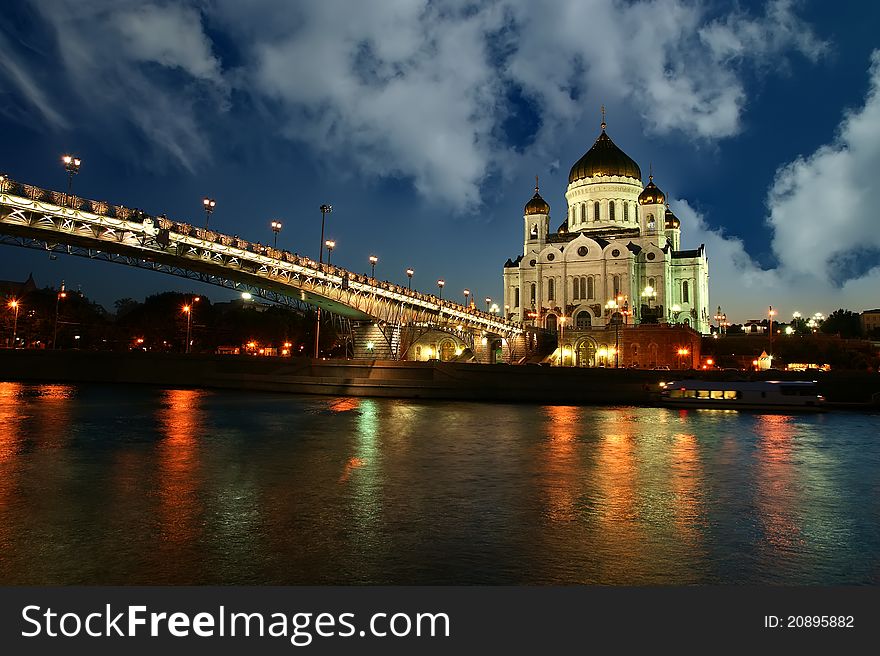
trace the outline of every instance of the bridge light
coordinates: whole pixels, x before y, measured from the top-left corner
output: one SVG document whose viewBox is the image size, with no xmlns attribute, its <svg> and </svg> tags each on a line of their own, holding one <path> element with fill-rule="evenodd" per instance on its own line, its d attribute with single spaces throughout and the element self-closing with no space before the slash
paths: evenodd
<svg viewBox="0 0 880 656">
<path fill-rule="evenodd" d="M 216 201 L 208 197 L 203 197 L 203 205 L 206 217 L 206 222 L 205 227 L 207 231 L 209 225 L 209 221 L 210 217 L 216 206 Z"/>
<path fill-rule="evenodd" d="M 242 292 L 241 295 L 242 300 L 247 301 L 251 300 L 253 298 L 251 293 L 247 292 Z"/>
<path fill-rule="evenodd" d="M 368 259 L 371 265 L 371 278 L 375 279 L 375 267 L 378 261 L 378 257 L 374 255 L 370 255 Z"/>
<path fill-rule="evenodd" d="M 439 298 L 442 302 L 442 292 L 444 285 L 445 287 L 445 281 L 442 279 L 438 279 L 437 283 L 439 290 Z"/>
<path fill-rule="evenodd" d="M 412 268 L 408 268 L 407 270 L 406 268 L 406 274 L 408 278 L 408 290 L 411 291 L 412 280 L 413 274 L 414 276 L 414 271 Z"/>
</svg>

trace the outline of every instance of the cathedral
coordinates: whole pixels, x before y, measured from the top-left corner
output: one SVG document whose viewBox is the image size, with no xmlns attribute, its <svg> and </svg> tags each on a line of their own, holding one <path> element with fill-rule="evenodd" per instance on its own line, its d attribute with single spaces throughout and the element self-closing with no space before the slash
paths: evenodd
<svg viewBox="0 0 880 656">
<path fill-rule="evenodd" d="M 571 168 L 566 196 L 566 217 L 555 231 L 551 232 L 550 206 L 540 195 L 536 179 L 535 194 L 524 207 L 523 254 L 505 263 L 503 275 L 505 309 L 509 318 L 565 335 L 566 340 L 560 342 L 559 363 L 586 366 L 647 366 L 668 360 L 656 350 L 668 351 L 663 329 L 686 329 L 689 334 L 710 333 L 707 260 L 704 244 L 694 249 L 682 249 L 680 222 L 668 206 L 666 197 L 650 175 L 648 184 L 643 186 L 640 167 L 610 139 L 603 119 L 601 132 L 593 145 Z M 633 327 L 658 338 L 637 339 Z M 632 345 L 632 350 L 621 347 L 621 331 Z"/>
</svg>

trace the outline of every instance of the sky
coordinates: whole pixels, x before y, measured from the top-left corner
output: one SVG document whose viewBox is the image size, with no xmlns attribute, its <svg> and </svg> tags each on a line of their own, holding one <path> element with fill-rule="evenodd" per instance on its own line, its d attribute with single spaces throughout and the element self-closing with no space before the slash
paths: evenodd
<svg viewBox="0 0 880 656">
<path fill-rule="evenodd" d="M 70 151 L 84 160 L 74 184 L 78 194 L 202 224 L 201 199 L 208 194 L 218 202 L 210 225 L 222 231 L 269 244 L 271 219 L 283 221 L 278 246 L 315 258 L 320 240 L 322 203 L 332 204 L 325 235 L 337 242 L 332 262 L 365 274 L 370 254 L 379 256 L 376 277 L 406 284 L 405 268 L 416 269 L 412 286 L 431 293 L 442 277 L 446 299 L 468 287 L 477 298 L 501 299 L 503 263 L 522 252 L 522 213 L 538 174 L 554 227 L 564 220 L 568 170 L 598 137 L 601 105 L 607 108 L 608 135 L 660 185 L 682 224 L 682 249 L 706 244 L 710 270 L 710 310 L 720 306 L 735 323 L 765 316 L 769 304 L 786 316 L 880 307 L 880 214 L 874 201 L 880 157 L 880 3 L 773 0 L 767 2 L 543 0 L 493 2 L 218 0 L 5 0 L 0 24 L 0 170 L 17 180 L 60 190 L 67 184 L 59 155 Z M 0 279 L 23 279 L 32 272 L 39 286 L 67 284 L 112 309 L 114 300 L 176 289 L 227 299 L 231 292 L 160 274 L 6 246 L 0 248 Z"/>
</svg>

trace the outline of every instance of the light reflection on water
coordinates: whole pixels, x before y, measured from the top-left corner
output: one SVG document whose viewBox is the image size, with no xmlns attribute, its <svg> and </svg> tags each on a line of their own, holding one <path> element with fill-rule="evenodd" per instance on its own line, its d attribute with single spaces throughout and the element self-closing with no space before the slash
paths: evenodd
<svg viewBox="0 0 880 656">
<path fill-rule="evenodd" d="M 312 397 L 100 386 L 38 386 L 0 382 L 0 583 L 591 583 L 616 584 L 745 583 L 880 583 L 880 446 L 876 438 L 877 415 L 838 413 L 796 416 L 638 408 L 539 406 Z"/>
</svg>

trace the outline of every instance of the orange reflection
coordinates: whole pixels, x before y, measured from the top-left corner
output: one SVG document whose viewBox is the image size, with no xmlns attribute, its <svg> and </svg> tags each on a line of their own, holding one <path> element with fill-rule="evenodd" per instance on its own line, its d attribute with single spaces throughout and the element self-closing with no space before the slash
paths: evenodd
<svg viewBox="0 0 880 656">
<path fill-rule="evenodd" d="M 798 483 L 795 468 L 792 462 L 792 439 L 794 435 L 793 417 L 786 415 L 758 415 L 756 419 L 756 432 L 758 436 L 757 495 L 757 507 L 765 538 L 774 549 L 788 549 L 803 542 L 802 527 L 797 517 L 796 488 Z"/>
<path fill-rule="evenodd" d="M 20 447 L 19 434 L 20 422 L 25 416 L 22 407 L 22 401 L 21 397 L 24 386 L 20 383 L 5 382 L 0 384 L 0 464 L 12 461 Z M 6 479 L 4 474 L 0 479 Z"/>
<path fill-rule="evenodd" d="M 199 497 L 199 474 L 197 470 L 199 443 L 204 431 L 204 414 L 201 407 L 207 392 L 200 390 L 165 390 L 157 419 L 164 437 L 159 446 L 159 514 L 163 541 L 176 545 L 194 546 L 201 531 L 199 516 L 202 510 L 202 503 Z"/>
<path fill-rule="evenodd" d="M 545 415 L 546 421 L 543 432 L 548 438 L 548 448 L 544 471 L 544 482 L 547 498 L 547 514 L 550 520 L 556 522 L 573 521 L 576 517 L 575 490 L 578 468 L 574 460 L 580 410 L 575 406 L 547 406 L 542 409 Z"/>
<path fill-rule="evenodd" d="M 646 537 L 639 523 L 637 475 L 637 462 L 635 454 L 635 442 L 631 423 L 622 418 L 619 410 L 612 413 L 602 427 L 604 435 L 597 445 L 597 457 L 595 469 L 597 531 L 598 548 L 605 552 L 616 554 L 617 557 L 603 559 L 600 566 L 605 570 L 598 575 L 599 580 L 618 583 L 645 579 L 649 565 L 640 558 L 638 545 L 643 544 Z M 621 545 L 628 545 L 624 553 Z"/>
<path fill-rule="evenodd" d="M 343 472 L 339 480 L 340 483 L 347 481 L 354 469 L 360 468 L 367 464 L 366 460 L 357 457 L 353 457 L 347 461 L 344 467 Z"/>
<path fill-rule="evenodd" d="M 359 407 L 360 399 L 352 397 L 344 397 L 346 398 L 335 399 L 329 403 L 328 409 L 332 412 L 341 413 L 355 410 Z"/>
</svg>

